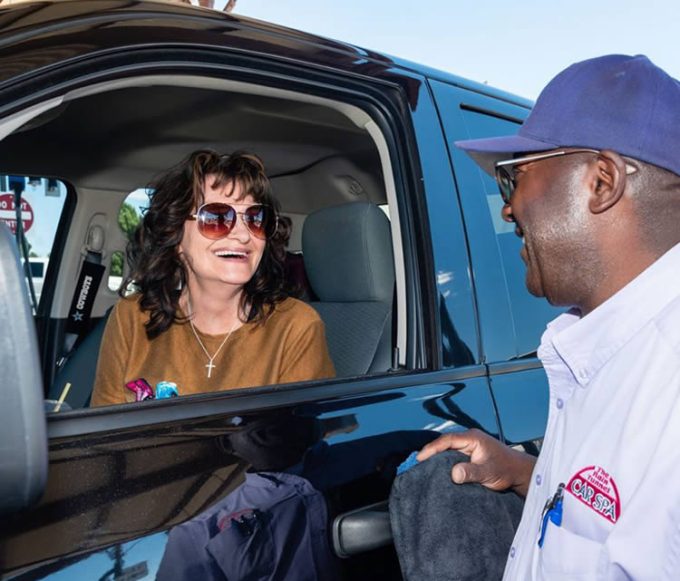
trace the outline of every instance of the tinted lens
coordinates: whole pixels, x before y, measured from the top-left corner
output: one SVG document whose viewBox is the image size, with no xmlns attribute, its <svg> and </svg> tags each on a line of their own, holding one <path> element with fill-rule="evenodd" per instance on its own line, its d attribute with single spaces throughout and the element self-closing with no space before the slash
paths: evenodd
<svg viewBox="0 0 680 581">
<path fill-rule="evenodd" d="M 509 205 L 511 196 L 514 190 L 514 181 L 511 172 L 512 171 L 505 167 L 496 167 L 496 180 L 498 184 L 503 201 Z"/>
<path fill-rule="evenodd" d="M 202 235 L 210 239 L 219 239 L 225 237 L 230 233 L 234 226 L 236 217 L 236 212 L 232 207 L 226 204 L 216 203 L 203 205 L 199 210 L 198 215 L 198 228 Z"/>
<path fill-rule="evenodd" d="M 270 207 L 262 205 L 254 205 L 246 209 L 243 214 L 243 218 L 246 225 L 252 234 L 257 237 L 263 239 L 267 239 L 273 236 L 276 230 L 277 225 L 277 221 L 275 213 Z"/>
</svg>

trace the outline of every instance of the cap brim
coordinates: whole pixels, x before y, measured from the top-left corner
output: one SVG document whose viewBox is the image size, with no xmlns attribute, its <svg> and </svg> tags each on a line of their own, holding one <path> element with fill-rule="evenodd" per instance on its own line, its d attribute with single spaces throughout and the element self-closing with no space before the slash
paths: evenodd
<svg viewBox="0 0 680 581">
<path fill-rule="evenodd" d="M 496 162 L 509 158 L 518 153 L 544 151 L 560 147 L 557 145 L 516 135 L 491 138 L 457 141 L 454 145 L 466 151 L 483 170 L 493 177 Z"/>
</svg>

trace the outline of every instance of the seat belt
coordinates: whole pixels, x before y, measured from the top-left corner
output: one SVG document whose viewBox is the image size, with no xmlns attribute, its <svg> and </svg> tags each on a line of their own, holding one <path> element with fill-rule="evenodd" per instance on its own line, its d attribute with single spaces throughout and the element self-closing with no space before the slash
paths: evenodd
<svg viewBox="0 0 680 581">
<path fill-rule="evenodd" d="M 74 349 L 89 331 L 92 308 L 102 279 L 106 268 L 102 263 L 103 256 L 104 234 L 103 227 L 94 224 L 89 230 L 86 244 L 82 252 L 84 257 L 69 311 L 66 325 L 63 354 L 57 363 L 57 369 L 61 368 L 69 357 Z"/>
</svg>

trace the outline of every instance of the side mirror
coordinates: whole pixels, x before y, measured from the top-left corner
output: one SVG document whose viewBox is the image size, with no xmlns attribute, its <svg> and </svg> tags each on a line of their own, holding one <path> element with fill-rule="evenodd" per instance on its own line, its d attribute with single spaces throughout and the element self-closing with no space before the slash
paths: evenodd
<svg viewBox="0 0 680 581">
<path fill-rule="evenodd" d="M 43 400 L 44 396 L 39 361 L 35 326 L 28 302 L 26 285 L 14 242 L 7 227 L 0 222 L 0 424 L 2 431 L 0 448 L 0 515 L 12 513 L 28 507 L 37 501 L 45 490 L 48 465 L 46 422 Z"/>
</svg>

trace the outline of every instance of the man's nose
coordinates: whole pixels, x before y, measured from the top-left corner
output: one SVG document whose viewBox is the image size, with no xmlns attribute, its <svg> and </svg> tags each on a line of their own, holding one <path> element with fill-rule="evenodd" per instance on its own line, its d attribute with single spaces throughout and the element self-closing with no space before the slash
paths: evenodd
<svg viewBox="0 0 680 581">
<path fill-rule="evenodd" d="M 511 204 L 505 203 L 501 211 L 501 216 L 503 220 L 510 223 L 514 223 L 515 221 L 513 213 Z"/>
</svg>

